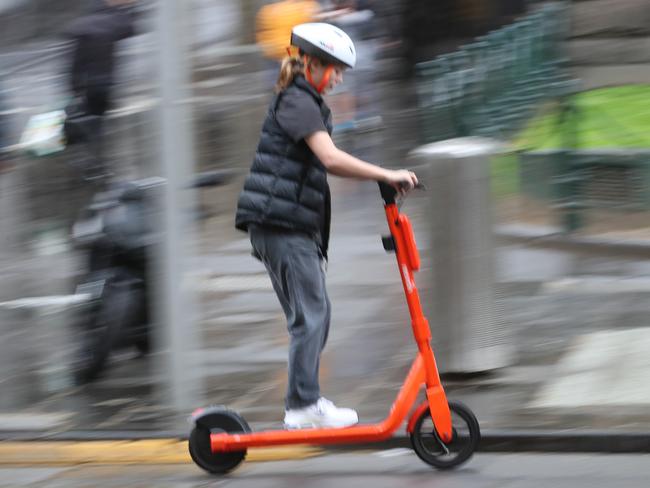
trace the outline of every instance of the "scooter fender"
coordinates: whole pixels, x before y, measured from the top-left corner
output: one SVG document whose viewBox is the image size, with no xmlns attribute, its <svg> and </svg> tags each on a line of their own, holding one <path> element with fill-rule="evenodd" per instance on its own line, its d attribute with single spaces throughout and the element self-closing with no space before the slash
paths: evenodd
<svg viewBox="0 0 650 488">
<path fill-rule="evenodd" d="M 190 424 L 205 428 L 211 431 L 211 426 L 209 422 L 209 418 L 211 415 L 224 413 L 228 409 L 223 405 L 215 405 L 207 407 L 201 407 L 194 410 L 188 420 Z"/>
<path fill-rule="evenodd" d="M 407 432 L 409 435 L 413 433 L 418 418 L 425 412 L 429 410 L 429 405 L 428 401 L 425 401 L 416 408 L 411 416 L 407 425 Z M 452 434 L 451 427 L 452 429 L 450 422 L 447 427 L 447 432 L 445 436 L 445 430 L 441 430 L 439 435 L 444 442 L 448 442 L 451 441 Z M 444 424 L 441 428 L 444 429 Z"/>
<path fill-rule="evenodd" d="M 423 413 L 429 409 L 428 401 L 424 401 L 414 410 L 409 419 L 406 430 L 408 434 L 412 434 L 414 430 L 417 420 Z"/>
</svg>

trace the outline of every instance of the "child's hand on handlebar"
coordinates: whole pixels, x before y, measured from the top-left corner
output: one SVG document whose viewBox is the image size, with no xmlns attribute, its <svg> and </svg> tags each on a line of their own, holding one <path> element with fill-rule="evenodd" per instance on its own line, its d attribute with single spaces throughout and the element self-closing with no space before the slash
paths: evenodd
<svg viewBox="0 0 650 488">
<path fill-rule="evenodd" d="M 395 188 L 400 194 L 404 195 L 414 188 L 418 185 L 418 180 L 416 174 L 410 170 L 389 170 L 386 176 L 385 182 Z"/>
</svg>

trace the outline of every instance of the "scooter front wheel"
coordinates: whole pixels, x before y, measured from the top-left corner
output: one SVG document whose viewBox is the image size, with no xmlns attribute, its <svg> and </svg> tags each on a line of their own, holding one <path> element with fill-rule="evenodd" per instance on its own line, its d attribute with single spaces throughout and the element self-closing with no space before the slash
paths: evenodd
<svg viewBox="0 0 650 488">
<path fill-rule="evenodd" d="M 195 425 L 190 434 L 189 441 L 189 452 L 193 461 L 200 467 L 211 474 L 224 474 L 236 468 L 246 457 L 247 451 L 217 452 L 211 452 L 210 433 L 233 433 L 250 432 L 250 428 L 243 418 L 235 412 L 219 407 L 212 407 L 193 417 Z"/>
<path fill-rule="evenodd" d="M 428 409 L 423 412 L 417 420 L 410 436 L 412 445 L 418 457 L 428 464 L 438 469 L 450 469 L 458 466 L 465 462 L 471 457 L 478 446 L 480 439 L 480 429 L 478 421 L 470 409 L 461 403 L 455 402 L 449 402 L 452 418 L 452 440 L 448 443 L 443 442 L 436 431 Z"/>
</svg>

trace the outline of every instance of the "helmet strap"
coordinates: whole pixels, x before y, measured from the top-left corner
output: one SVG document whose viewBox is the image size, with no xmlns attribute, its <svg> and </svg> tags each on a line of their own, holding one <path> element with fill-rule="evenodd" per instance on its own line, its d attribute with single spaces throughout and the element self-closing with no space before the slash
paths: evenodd
<svg viewBox="0 0 650 488">
<path fill-rule="evenodd" d="M 319 84 L 316 88 L 317 92 L 320 94 L 325 87 L 329 83 L 331 75 L 332 72 L 334 67 L 330 64 L 326 69 L 324 73 L 320 83 Z"/>
<path fill-rule="evenodd" d="M 310 63 L 307 55 L 303 55 L 303 62 L 305 69 L 305 76 L 307 80 L 311 85 L 315 87 L 312 76 Z"/>
<path fill-rule="evenodd" d="M 307 80 L 316 90 L 320 94 L 329 82 L 334 66 L 330 65 L 326 68 L 320 83 L 316 85 L 313 79 L 310 63 L 307 55 L 303 55 L 303 62 L 305 66 L 305 76 Z"/>
</svg>

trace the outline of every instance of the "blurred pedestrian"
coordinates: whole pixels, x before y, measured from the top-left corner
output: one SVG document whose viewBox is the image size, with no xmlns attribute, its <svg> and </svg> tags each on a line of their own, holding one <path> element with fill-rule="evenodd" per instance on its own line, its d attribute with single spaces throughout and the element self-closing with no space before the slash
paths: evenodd
<svg viewBox="0 0 650 488">
<path fill-rule="evenodd" d="M 261 48 L 265 56 L 271 63 L 275 71 L 282 60 L 287 54 L 287 41 L 290 37 L 292 28 L 296 25 L 313 21 L 320 9 L 319 3 L 315 0 L 282 0 L 267 4 L 260 9 L 256 18 L 256 41 Z"/>
<path fill-rule="evenodd" d="M 236 227 L 249 233 L 254 255 L 264 263 L 286 317 L 291 338 L 284 423 L 287 428 L 320 427 L 344 427 L 358 422 L 358 414 L 352 409 L 338 408 L 320 395 L 319 378 L 320 357 L 328 336 L 330 321 L 330 304 L 325 285 L 325 265 L 329 242 L 331 206 L 327 172 L 344 177 L 387 182 L 402 191 L 412 189 L 417 182 L 415 174 L 406 170 L 389 170 L 358 159 L 336 147 L 331 138 L 332 126 L 331 111 L 322 97 L 343 81 L 343 71 L 356 65 L 356 51 L 351 39 L 340 28 L 324 23 L 310 23 L 297 26 L 292 30 L 291 43 L 299 52 L 283 59 L 274 97 L 263 124 L 261 136 L 251 169 L 238 200 Z"/>
<path fill-rule="evenodd" d="M 90 159 L 85 166 L 89 173 L 99 176 L 105 171 L 103 148 L 103 116 L 111 106 L 116 56 L 116 43 L 134 34 L 134 21 L 131 9 L 136 0 L 94 0 L 91 11 L 73 22 L 66 30 L 67 36 L 71 38 L 74 44 L 69 76 L 69 88 L 73 101 L 67 109 L 69 118 L 66 124 L 66 134 L 70 143 L 79 142 L 86 143 L 92 154 Z"/>
<path fill-rule="evenodd" d="M 261 48 L 267 61 L 267 69 L 271 76 L 275 76 L 282 60 L 287 54 L 287 42 L 291 35 L 292 28 L 297 25 L 327 19 L 340 12 L 322 11 L 320 3 L 315 0 L 282 0 L 270 3 L 262 7 L 259 11 L 256 18 L 256 42 Z"/>
<path fill-rule="evenodd" d="M 9 109 L 7 105 L 2 83 L 0 81 L 0 173 L 9 169 L 10 169 L 9 154 L 10 139 L 9 132 Z"/>
</svg>

